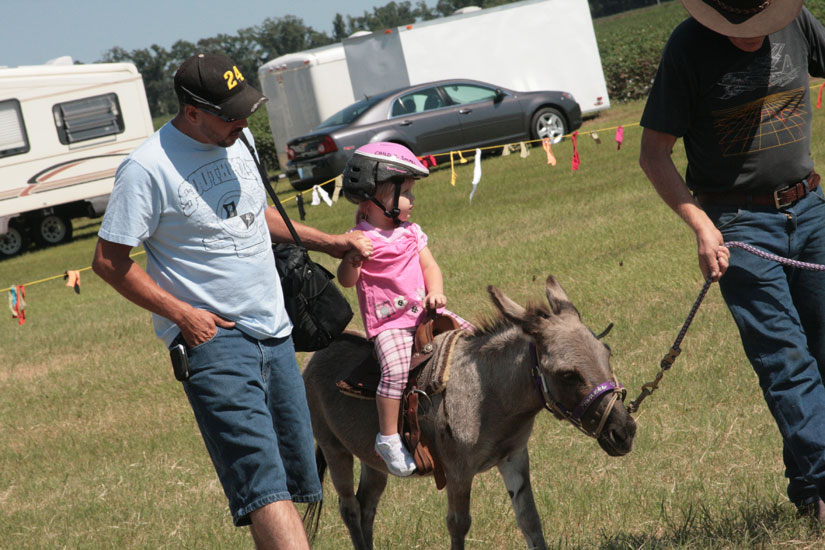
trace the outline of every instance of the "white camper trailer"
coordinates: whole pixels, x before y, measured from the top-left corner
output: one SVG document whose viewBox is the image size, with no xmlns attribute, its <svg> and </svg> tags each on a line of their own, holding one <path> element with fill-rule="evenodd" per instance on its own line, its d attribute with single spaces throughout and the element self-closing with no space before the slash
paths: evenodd
<svg viewBox="0 0 825 550">
<path fill-rule="evenodd" d="M 340 43 L 307 51 L 289 54 L 274 59 L 261 66 L 258 71 L 262 92 L 269 100 L 265 104 L 280 165 L 286 166 L 286 145 L 289 139 L 305 133 L 342 108 L 354 102 L 343 47 Z"/>
<path fill-rule="evenodd" d="M 488 9 L 468 11 L 448 17 L 395 28 L 361 37 L 351 37 L 343 41 L 354 97 L 370 96 L 383 91 L 443 79 L 465 78 L 484 81 L 519 91 L 557 90 L 571 93 L 585 114 L 609 108 L 607 89 L 589 7 L 587 0 L 525 0 Z"/>
<path fill-rule="evenodd" d="M 73 218 L 100 216 L 104 212 L 118 165 L 135 147 L 154 132 L 142 79 L 134 65 L 126 63 L 79 65 L 46 65 L 0 68 L 0 257 L 14 255 L 24 250 L 31 238 L 42 244 L 54 244 L 71 239 Z"/>
</svg>

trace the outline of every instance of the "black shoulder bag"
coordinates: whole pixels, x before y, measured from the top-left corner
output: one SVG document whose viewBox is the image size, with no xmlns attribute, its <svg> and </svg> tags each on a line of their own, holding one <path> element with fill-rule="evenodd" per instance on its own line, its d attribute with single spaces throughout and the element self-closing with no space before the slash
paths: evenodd
<svg viewBox="0 0 825 550">
<path fill-rule="evenodd" d="M 290 232 L 295 244 L 283 243 L 273 244 L 273 251 L 284 297 L 285 308 L 293 324 L 292 338 L 296 351 L 315 351 L 328 346 L 330 342 L 341 334 L 351 320 L 353 313 L 346 299 L 333 282 L 334 276 L 327 270 L 311 260 L 289 218 L 270 183 L 263 163 L 242 132 L 240 138 L 247 147 L 260 172 L 263 183 Z"/>
</svg>

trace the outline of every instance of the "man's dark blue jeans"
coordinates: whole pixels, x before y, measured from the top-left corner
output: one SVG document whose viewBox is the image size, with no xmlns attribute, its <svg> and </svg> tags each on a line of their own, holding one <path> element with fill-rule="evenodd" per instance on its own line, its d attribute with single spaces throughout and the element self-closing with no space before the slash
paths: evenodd
<svg viewBox="0 0 825 550">
<path fill-rule="evenodd" d="M 183 384 L 205 443 L 225 492 L 235 525 L 249 525 L 251 512 L 275 501 L 314 502 L 321 499 L 322 491 L 314 456 L 314 442 L 303 380 L 296 360 L 291 338 L 255 339 L 236 328 L 228 329 L 218 327 L 214 338 L 188 350 L 191 377 Z"/>
<path fill-rule="evenodd" d="M 720 281 L 720 290 L 738 326 L 745 351 L 758 377 L 766 402 L 778 425 L 784 441 L 784 460 L 789 481 L 788 496 L 797 506 L 825 497 L 825 387 L 823 381 L 825 362 L 825 272 L 788 267 L 735 248 L 731 252 L 730 266 Z M 709 206 L 704 209 L 722 233 L 726 242 L 741 241 L 776 255 L 808 263 L 825 264 L 825 199 L 819 188 L 787 208 Z"/>
</svg>

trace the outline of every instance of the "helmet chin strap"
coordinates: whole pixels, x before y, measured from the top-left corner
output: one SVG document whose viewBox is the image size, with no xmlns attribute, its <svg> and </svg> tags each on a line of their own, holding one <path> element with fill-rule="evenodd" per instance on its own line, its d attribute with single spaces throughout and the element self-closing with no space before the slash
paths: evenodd
<svg viewBox="0 0 825 550">
<path fill-rule="evenodd" d="M 396 226 L 401 225 L 401 220 L 399 219 L 400 211 L 399 206 L 398 208 L 401 189 L 403 183 L 397 183 L 394 185 L 393 210 L 387 210 L 385 205 L 374 196 L 369 198 L 383 211 L 383 213 L 386 217 L 391 218 Z"/>
</svg>

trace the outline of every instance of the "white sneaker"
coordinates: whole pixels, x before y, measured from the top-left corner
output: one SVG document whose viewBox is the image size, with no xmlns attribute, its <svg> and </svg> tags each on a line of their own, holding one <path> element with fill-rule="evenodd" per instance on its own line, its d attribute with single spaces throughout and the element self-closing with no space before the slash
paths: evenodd
<svg viewBox="0 0 825 550">
<path fill-rule="evenodd" d="M 376 437 L 375 447 L 375 451 L 378 456 L 383 459 L 390 473 L 400 477 L 406 477 L 415 472 L 416 466 L 412 456 L 402 444 L 399 433 L 391 436 L 383 436 L 379 433 Z"/>
</svg>

